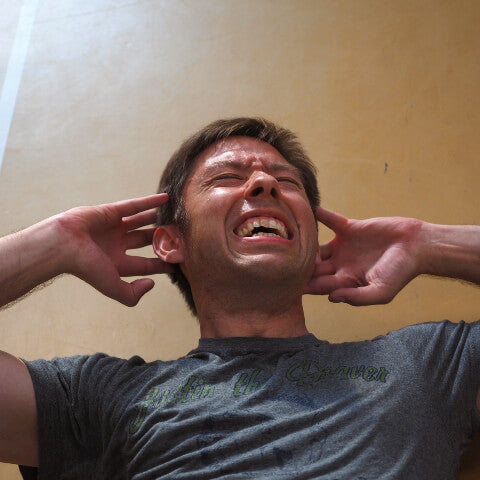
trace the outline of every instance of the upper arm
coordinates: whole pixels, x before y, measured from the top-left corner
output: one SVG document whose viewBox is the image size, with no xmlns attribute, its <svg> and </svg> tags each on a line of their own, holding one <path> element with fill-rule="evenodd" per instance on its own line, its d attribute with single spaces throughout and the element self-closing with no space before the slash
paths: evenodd
<svg viewBox="0 0 480 480">
<path fill-rule="evenodd" d="M 33 466 L 38 466 L 38 427 L 35 395 L 32 380 L 26 365 L 19 359 L 4 352 L 0 352 L 0 461 L 5 462 Z"/>
</svg>

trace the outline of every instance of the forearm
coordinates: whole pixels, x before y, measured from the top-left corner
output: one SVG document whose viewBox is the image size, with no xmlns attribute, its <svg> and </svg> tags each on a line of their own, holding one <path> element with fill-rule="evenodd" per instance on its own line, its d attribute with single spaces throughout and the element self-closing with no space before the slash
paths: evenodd
<svg viewBox="0 0 480 480">
<path fill-rule="evenodd" d="M 39 285 L 62 273 L 63 253 L 64 249 L 62 240 L 61 231 L 58 227 L 56 219 L 52 217 L 19 232 L 0 238 L 0 306 L 3 306 L 17 299 Z"/>
<path fill-rule="evenodd" d="M 439 225 L 425 223 L 422 230 L 421 238 L 422 246 L 420 250 L 420 263 L 421 273 L 465 280 L 480 285 L 480 226 L 461 226 Z"/>
</svg>

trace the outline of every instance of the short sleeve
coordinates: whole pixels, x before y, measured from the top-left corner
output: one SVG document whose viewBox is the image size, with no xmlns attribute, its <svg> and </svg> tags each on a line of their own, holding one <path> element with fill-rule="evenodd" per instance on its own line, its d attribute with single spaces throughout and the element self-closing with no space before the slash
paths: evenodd
<svg viewBox="0 0 480 480">
<path fill-rule="evenodd" d="M 434 403 L 436 410 L 450 429 L 453 443 L 460 445 L 464 448 L 471 438 L 480 432 L 480 416 L 476 406 L 476 398 L 480 385 L 480 322 L 468 323 L 464 322 L 454 323 L 446 320 L 441 322 L 432 322 L 410 326 L 393 333 L 412 363 L 421 374 L 421 384 Z"/>
<path fill-rule="evenodd" d="M 112 412 L 109 408 L 110 400 L 115 391 L 115 375 L 127 361 L 100 354 L 89 356 L 80 356 L 65 358 L 57 358 L 50 361 L 40 360 L 25 362 L 32 378 L 36 397 L 39 432 L 39 469 L 21 467 L 21 472 L 25 479 L 47 480 L 66 478 L 100 478 L 102 452 L 109 436 Z"/>
</svg>

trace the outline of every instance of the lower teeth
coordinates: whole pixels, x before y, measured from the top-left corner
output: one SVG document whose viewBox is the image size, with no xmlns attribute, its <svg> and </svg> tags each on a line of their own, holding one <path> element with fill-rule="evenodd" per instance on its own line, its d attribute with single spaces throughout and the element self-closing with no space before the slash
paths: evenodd
<svg viewBox="0 0 480 480">
<path fill-rule="evenodd" d="M 278 237 L 280 236 L 274 233 L 258 232 L 251 235 L 253 237 L 265 236 L 270 237 Z"/>
</svg>

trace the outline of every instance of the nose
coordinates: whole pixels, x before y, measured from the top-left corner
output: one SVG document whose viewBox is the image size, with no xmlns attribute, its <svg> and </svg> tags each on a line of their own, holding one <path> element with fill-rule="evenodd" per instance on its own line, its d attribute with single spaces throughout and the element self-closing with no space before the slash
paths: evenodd
<svg viewBox="0 0 480 480">
<path fill-rule="evenodd" d="M 269 174 L 265 172 L 261 171 L 255 171 L 251 176 L 248 181 L 246 185 L 245 192 L 245 196 L 247 197 L 270 196 L 274 198 L 278 197 L 280 191 L 278 182 L 276 178 Z"/>
</svg>

